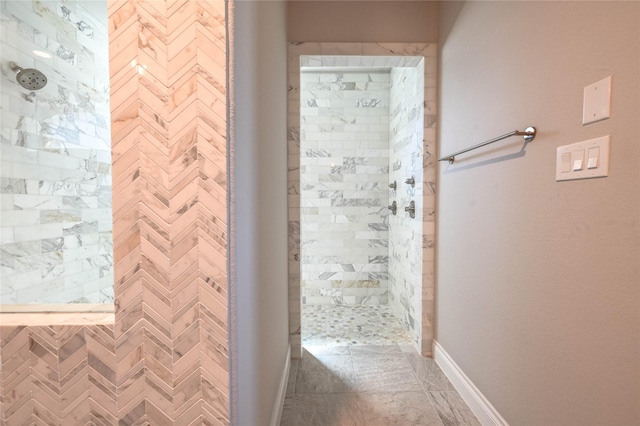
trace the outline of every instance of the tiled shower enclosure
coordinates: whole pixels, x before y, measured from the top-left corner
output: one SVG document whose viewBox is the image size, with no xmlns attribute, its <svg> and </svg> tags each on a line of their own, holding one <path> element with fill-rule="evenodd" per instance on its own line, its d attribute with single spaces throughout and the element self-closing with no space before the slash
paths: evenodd
<svg viewBox="0 0 640 426">
<path fill-rule="evenodd" d="M 301 354 L 300 304 L 383 305 L 387 304 L 409 331 L 416 349 L 427 356 L 431 353 L 433 312 L 433 256 L 435 161 L 436 46 L 432 44 L 305 43 L 292 43 L 289 47 L 289 113 L 288 117 L 289 187 L 289 268 L 291 341 L 294 355 Z M 415 207 L 415 219 L 404 210 L 413 200 Z M 387 207 L 395 200 L 397 205 L 397 215 L 391 215 Z M 413 186 L 404 182 L 411 178 L 416 182 Z M 396 190 L 387 185 L 396 180 Z"/>
<path fill-rule="evenodd" d="M 2 89 L 0 166 L 0 275 L 2 284 L 0 296 L 2 304 L 53 303 L 114 303 L 114 276 L 112 230 L 111 130 L 109 103 L 109 60 L 107 22 L 107 1 L 69 1 L 1 1 L 1 85 Z M 39 90 L 24 88 L 16 82 L 16 73 L 11 67 L 12 62 L 24 69 L 35 68 L 46 75 L 48 83 Z"/>
</svg>

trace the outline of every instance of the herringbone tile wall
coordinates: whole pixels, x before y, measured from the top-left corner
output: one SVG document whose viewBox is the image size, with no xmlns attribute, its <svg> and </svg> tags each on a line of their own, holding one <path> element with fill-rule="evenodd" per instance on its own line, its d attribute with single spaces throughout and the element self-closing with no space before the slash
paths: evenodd
<svg viewBox="0 0 640 426">
<path fill-rule="evenodd" d="M 113 179 L 113 194 L 116 318 L 114 326 L 2 327 L 1 353 L 2 357 L 2 420 L 5 425 L 39 424 L 56 425 L 154 425 L 229 424 L 227 286 L 226 47 L 226 6 L 224 0 L 111 0 L 109 6 Z"/>
<path fill-rule="evenodd" d="M 89 326 L 61 326 L 1 327 L 2 339 L 2 424 L 7 426 L 18 425 L 117 425 L 116 358 L 113 326 L 93 325 Z"/>
</svg>

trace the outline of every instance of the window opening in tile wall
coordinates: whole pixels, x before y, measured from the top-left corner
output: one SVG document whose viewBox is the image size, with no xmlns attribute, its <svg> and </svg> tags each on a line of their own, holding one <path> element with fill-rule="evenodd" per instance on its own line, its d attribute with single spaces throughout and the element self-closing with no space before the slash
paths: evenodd
<svg viewBox="0 0 640 426">
<path fill-rule="evenodd" d="M 111 190 L 111 132 L 109 96 L 109 63 L 106 1 L 86 1 L 70 0 L 63 2 L 3 2 L 0 46 L 3 53 L 1 82 L 2 86 L 0 196 L 0 299 L 2 312 L 72 310 L 87 311 L 87 303 L 99 311 L 114 310 Z M 38 90 L 22 87 L 16 80 L 16 73 L 11 67 L 12 61 L 22 69 L 35 68 L 47 76 L 47 84 Z"/>
<path fill-rule="evenodd" d="M 418 212 L 422 210 L 424 98 L 424 57 L 301 56 L 300 83 L 300 297 L 302 321 L 302 339 L 304 347 L 396 344 L 417 345 L 417 329 L 421 327 L 422 241 L 422 214 L 413 219 L 405 209 L 413 201 Z M 395 216 L 388 207 L 395 201 L 398 208 Z M 415 182 L 413 186 L 404 182 L 412 177 Z M 395 180 L 396 189 L 389 187 Z"/>
</svg>

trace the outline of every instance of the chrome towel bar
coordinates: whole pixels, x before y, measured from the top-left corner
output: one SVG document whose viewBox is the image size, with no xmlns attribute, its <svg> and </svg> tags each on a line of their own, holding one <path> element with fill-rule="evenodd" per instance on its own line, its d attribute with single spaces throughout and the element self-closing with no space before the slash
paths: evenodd
<svg viewBox="0 0 640 426">
<path fill-rule="evenodd" d="M 460 151 L 451 154 L 440 158 L 439 161 L 443 161 L 447 160 L 451 164 L 453 164 L 457 155 L 479 148 L 512 136 L 523 136 L 524 140 L 527 142 L 534 140 L 537 132 L 536 127 L 531 126 L 522 131 L 516 130 L 481 143 Z"/>
</svg>

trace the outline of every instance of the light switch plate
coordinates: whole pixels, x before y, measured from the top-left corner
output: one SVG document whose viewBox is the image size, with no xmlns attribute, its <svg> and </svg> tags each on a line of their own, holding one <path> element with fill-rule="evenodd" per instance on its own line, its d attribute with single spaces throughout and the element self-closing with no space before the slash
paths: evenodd
<svg viewBox="0 0 640 426">
<path fill-rule="evenodd" d="M 584 179 L 608 176 L 609 168 L 609 159 L 610 135 L 605 136 L 581 142 L 563 146 L 557 148 L 556 169 L 556 181 Z M 580 170 L 574 170 L 573 164 L 577 160 L 582 160 L 582 165 Z M 596 159 L 590 158 L 590 153 L 597 152 L 598 156 Z M 591 159 L 592 165 L 595 160 L 595 167 L 590 167 L 589 160 Z M 572 167 L 567 167 L 567 161 L 569 161 Z M 599 150 L 592 150 L 597 147 Z"/>
<path fill-rule="evenodd" d="M 584 125 L 606 119 L 610 117 L 611 89 L 611 76 L 610 76 L 584 88 L 583 111 L 583 125 Z"/>
</svg>

